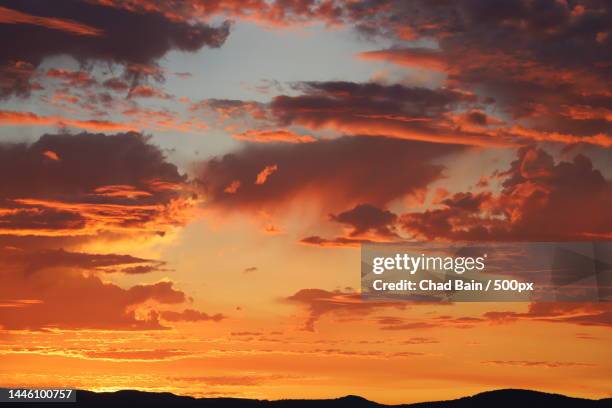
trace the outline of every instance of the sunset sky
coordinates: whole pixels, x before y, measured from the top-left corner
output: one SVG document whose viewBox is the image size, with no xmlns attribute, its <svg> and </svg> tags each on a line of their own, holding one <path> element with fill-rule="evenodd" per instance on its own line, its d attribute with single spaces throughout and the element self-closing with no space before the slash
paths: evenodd
<svg viewBox="0 0 612 408">
<path fill-rule="evenodd" d="M 67 387 L 95 390 L 139 389 L 205 397 L 324 398 L 355 394 L 380 402 L 393 403 L 448 399 L 497 388 L 526 388 L 592 398 L 612 397 L 612 303 L 462 303 L 374 302 L 360 299 L 360 244 L 368 242 L 435 241 L 612 241 L 612 5 L 606 0 L 401 1 L 339 0 L 25 0 L 0 2 L 0 386 Z"/>
</svg>

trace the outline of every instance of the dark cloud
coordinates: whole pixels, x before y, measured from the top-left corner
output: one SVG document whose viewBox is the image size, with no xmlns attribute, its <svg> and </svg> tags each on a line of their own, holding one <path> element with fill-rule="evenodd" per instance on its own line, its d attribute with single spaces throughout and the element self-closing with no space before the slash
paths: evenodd
<svg viewBox="0 0 612 408">
<path fill-rule="evenodd" d="M 95 254 L 79 252 L 72 252 L 59 249 L 35 250 L 25 250 L 16 248 L 0 249 L 0 257 L 4 265 L 9 265 L 16 268 L 22 274 L 29 275 L 43 268 L 69 268 L 108 273 L 120 272 L 130 274 L 147 273 L 157 271 L 163 271 L 164 262 L 140 258 L 129 255 L 115 254 Z"/>
<path fill-rule="evenodd" d="M 11 330 L 79 329 L 129 330 L 152 330 L 168 328 L 159 322 L 219 320 L 225 316 L 186 309 L 178 312 L 171 309 L 185 304 L 190 299 L 170 281 L 140 284 L 125 288 L 103 280 L 101 276 L 109 273 L 140 274 L 170 271 L 164 262 L 125 254 L 84 252 L 81 248 L 94 241 L 163 235 L 168 228 L 184 223 L 193 198 L 185 176 L 179 173 L 176 166 L 168 162 L 161 150 L 140 133 L 129 132 L 115 135 L 92 134 L 88 133 L 43 135 L 34 143 L 0 143 L 0 182 L 3 186 L 0 196 L 0 278 L 0 298 L 8 301 L 0 319 L 0 328 Z"/>
<path fill-rule="evenodd" d="M 197 171 L 201 185 L 212 205 L 228 209 L 235 208 L 279 207 L 296 198 L 320 201 L 325 208 L 333 211 L 366 202 L 380 206 L 424 187 L 441 176 L 443 167 L 432 164 L 432 160 L 453 152 L 460 151 L 461 147 L 438 144 L 432 144 L 377 137 L 352 136 L 301 144 L 249 144 L 234 153 L 212 159 L 201 164 Z M 266 167 L 276 165 L 278 170 L 263 184 L 256 184 L 257 175 Z M 239 186 L 229 192 L 228 187 Z"/>
<path fill-rule="evenodd" d="M 0 228 L 4 234 L 23 235 L 89 235 L 103 232 L 126 233 L 130 231 L 155 234 L 174 224 L 180 223 L 180 212 L 186 198 L 181 190 L 185 188 L 185 177 L 179 174 L 176 166 L 167 162 L 162 152 L 139 133 L 128 133 L 112 135 L 82 133 L 75 135 L 67 134 L 45 135 L 32 144 L 20 143 L 0 143 L 0 182 L 3 186 L 0 196 Z"/>
<path fill-rule="evenodd" d="M 171 18 L 188 21 L 195 19 L 207 20 L 214 16 L 223 16 L 233 18 L 244 18 L 269 26 L 280 26 L 284 27 L 299 24 L 307 23 L 313 20 L 321 20 L 331 23 L 340 23 L 346 16 L 347 10 L 341 2 L 323 2 L 316 0 L 299 0 L 295 1 L 275 0 L 271 1 L 263 0 L 185 0 L 178 2 L 168 2 L 153 0 L 92 0 L 99 3 L 111 5 L 115 7 L 138 11 L 145 11 L 154 10 Z M 352 17 L 357 17 L 358 11 L 355 6 L 351 12 Z"/>
<path fill-rule="evenodd" d="M 327 314 L 334 313 L 349 315 L 362 316 L 373 312 L 380 309 L 390 308 L 405 309 L 405 302 L 400 302 L 382 301 L 378 302 L 370 301 L 362 301 L 359 293 L 338 291 L 332 292 L 320 289 L 302 289 L 286 299 L 289 301 L 298 303 L 307 307 L 309 315 L 304 325 L 304 329 L 310 331 L 314 331 L 314 325 L 321 317 Z"/>
<path fill-rule="evenodd" d="M 395 236 L 393 230 L 397 216 L 388 210 L 383 210 L 377 207 L 367 204 L 360 204 L 350 210 L 334 215 L 329 216 L 332 220 L 352 227 L 352 230 L 348 236 L 354 237 L 362 235 L 369 232 L 373 232 L 382 236 Z"/>
<path fill-rule="evenodd" d="M 349 210 L 336 214 L 330 214 L 330 220 L 343 224 L 351 229 L 346 235 L 329 239 L 317 235 L 306 237 L 300 240 L 299 243 L 307 245 L 333 248 L 338 247 L 356 247 L 362 244 L 383 241 L 397 241 L 402 239 L 396 233 L 396 229 L 397 215 L 387 210 L 384 210 L 369 204 L 359 204 Z"/>
<path fill-rule="evenodd" d="M 0 98 L 13 94 L 21 96 L 28 96 L 32 90 L 39 90 L 43 89 L 42 85 L 38 82 L 34 82 L 36 75 L 35 67 L 33 64 L 23 61 L 11 61 L 0 65 Z"/>
<path fill-rule="evenodd" d="M 609 2 L 594 0 L 581 0 L 566 2 L 551 0 L 505 0 L 497 3 L 484 0 L 467 0 L 436 2 L 420 0 L 410 2 L 390 0 L 377 3 L 385 12 L 362 14 L 353 24 L 364 33 L 398 39 L 434 38 L 437 43 L 435 48 L 426 49 L 398 46 L 393 48 L 360 54 L 361 58 L 385 60 L 400 65 L 445 71 L 449 75 L 446 85 L 476 92 L 484 100 L 491 102 L 512 120 L 536 133 L 532 135 L 544 140 L 564 141 L 557 133 L 582 138 L 596 144 L 610 147 L 610 95 L 603 90 L 610 88 L 612 52 L 612 36 L 609 28 L 612 24 L 612 8 Z M 366 1 L 360 4 L 373 4 Z"/>
<path fill-rule="evenodd" d="M 508 170 L 496 175 L 502 182 L 502 192 L 498 195 L 487 192 L 477 194 L 469 192 L 456 194 L 442 201 L 442 208 L 429 210 L 419 213 L 409 213 L 402 216 L 400 222 L 405 231 L 427 239 L 476 240 L 500 240 L 561 241 L 568 240 L 609 239 L 612 228 L 612 183 L 604 178 L 601 172 L 595 169 L 588 158 L 579 154 L 571 161 L 554 162 L 553 157 L 543 150 L 530 145 L 518 150 L 518 159 L 512 162 Z"/>
<path fill-rule="evenodd" d="M 456 126 L 447 116 L 452 110 L 472 106 L 476 99 L 475 95 L 450 88 L 431 89 L 420 87 L 410 87 L 402 85 L 385 85 L 372 82 L 366 83 L 338 82 L 311 82 L 297 83 L 295 88 L 303 93 L 296 96 L 281 95 L 274 98 L 269 108 L 279 125 L 300 125 L 315 130 L 330 129 L 347 134 L 363 134 L 375 136 L 379 135 L 404 139 L 420 140 L 443 143 L 477 145 L 497 145 L 508 143 L 501 138 L 493 138 L 482 133 L 464 130 Z"/>
<path fill-rule="evenodd" d="M 315 235 L 306 237 L 300 240 L 299 243 L 306 245 L 335 248 L 333 247 L 358 247 L 362 244 L 374 242 L 367 239 L 357 238 L 337 237 L 330 239 Z"/>
<path fill-rule="evenodd" d="M 170 18 L 159 13 L 146 11 L 134 12 L 122 8 L 110 7 L 89 2 L 72 0 L 59 0 L 52 3 L 42 0 L 28 0 L 17 2 L 0 2 L 0 34 L 0 65 L 5 68 L 21 62 L 36 67 L 47 57 L 69 54 L 82 64 L 101 62 L 109 64 L 119 64 L 125 67 L 127 76 L 136 78 L 144 72 L 135 73 L 129 70 L 129 64 L 153 65 L 169 51 L 176 50 L 193 52 L 205 46 L 218 47 L 223 44 L 229 33 L 229 23 L 224 23 L 216 28 L 202 23 L 191 23 Z M 3 97 L 13 93 L 27 95 L 30 90 L 23 77 L 3 75 L 0 79 Z M 15 19 L 15 12 L 22 17 Z M 75 27 L 82 27 L 79 33 Z"/>
</svg>

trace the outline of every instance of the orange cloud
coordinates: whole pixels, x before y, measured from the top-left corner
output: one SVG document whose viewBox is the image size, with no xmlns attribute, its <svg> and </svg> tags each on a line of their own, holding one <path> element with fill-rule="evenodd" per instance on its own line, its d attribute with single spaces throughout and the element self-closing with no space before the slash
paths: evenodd
<svg viewBox="0 0 612 408">
<path fill-rule="evenodd" d="M 188 119 L 183 119 L 175 112 L 167 109 L 157 110 L 141 108 L 134 106 L 123 111 L 122 114 L 131 118 L 131 124 L 136 127 L 144 129 L 152 129 L 160 131 L 165 131 L 169 130 L 183 132 L 196 132 L 201 131 L 207 128 L 207 123 L 197 118 L 192 117 Z"/>
<path fill-rule="evenodd" d="M 264 104 L 258 102 L 226 99 L 205 99 L 195 103 L 191 104 L 189 108 L 191 112 L 200 111 L 210 111 L 216 113 L 219 117 L 223 121 L 235 118 L 244 115 L 248 115 L 257 119 L 264 119 L 266 115 Z"/>
<path fill-rule="evenodd" d="M 223 191 L 226 193 L 231 194 L 236 193 L 240 187 L 241 183 L 239 180 L 233 180 Z"/>
<path fill-rule="evenodd" d="M 566 107 L 566 111 L 564 114 L 574 119 L 583 120 L 598 119 L 602 119 L 609 122 L 612 122 L 612 109 L 607 108 L 603 107 L 597 107 L 593 108 L 589 106 L 571 105 Z"/>
<path fill-rule="evenodd" d="M 137 197 L 150 197 L 153 195 L 149 192 L 141 190 L 137 190 L 134 186 L 128 185 L 109 185 L 99 187 L 94 190 L 95 195 L 110 197 L 139 198 Z"/>
<path fill-rule="evenodd" d="M 382 50 L 364 52 L 357 54 L 358 58 L 365 60 L 378 60 L 385 61 L 404 66 L 434 70 L 443 72 L 447 70 L 447 64 L 441 51 L 428 48 L 418 48 L 393 48 Z"/>
<path fill-rule="evenodd" d="M 298 242 L 301 244 L 312 246 L 335 248 L 350 247 L 359 247 L 363 244 L 368 243 L 372 243 L 373 241 L 367 239 L 359 238 L 335 237 L 337 238 L 330 239 L 324 238 L 316 235 L 303 238 Z"/>
<path fill-rule="evenodd" d="M 309 135 L 302 135 L 283 129 L 277 130 L 249 130 L 245 132 L 233 135 L 233 138 L 249 142 L 262 143 L 274 143 L 278 142 L 291 143 L 307 143 L 316 141 L 316 139 Z"/>
<path fill-rule="evenodd" d="M 509 128 L 500 130 L 499 133 L 506 133 L 514 135 L 521 138 L 525 138 L 536 141 L 544 142 L 548 141 L 553 142 L 557 142 L 567 144 L 585 143 L 607 148 L 612 147 L 612 136 L 604 133 L 599 133 L 588 136 L 582 136 L 564 133 L 540 131 L 526 128 L 519 126 L 513 126 Z"/>
<path fill-rule="evenodd" d="M 125 131 L 136 130 L 134 126 L 127 124 L 108 121 L 96 120 L 79 120 L 56 116 L 40 116 L 34 113 L 30 112 L 0 111 L 0 125 L 21 126 L 42 126 L 71 127 L 94 131 Z"/>
<path fill-rule="evenodd" d="M 36 25 L 55 30 L 59 30 L 78 35 L 87 36 L 100 36 L 104 34 L 103 30 L 70 20 L 65 19 L 44 17 L 36 16 L 4 7 L 0 7 L 0 23 L 9 24 L 29 24 Z"/>
<path fill-rule="evenodd" d="M 528 367 L 556 368 L 573 367 L 590 367 L 594 366 L 594 364 L 566 361 L 559 361 L 517 360 L 489 360 L 487 361 L 483 361 L 483 364 L 511 366 Z"/>
<path fill-rule="evenodd" d="M 6 330 L 83 329 L 125 330 L 158 330 L 168 328 L 160 323 L 160 318 L 166 322 L 193 321 L 220 321 L 226 317 L 220 314 L 209 314 L 192 309 L 177 311 L 170 309 L 187 303 L 189 297 L 182 291 L 175 288 L 173 282 L 165 280 L 154 283 L 144 283 L 125 288 L 101 279 L 98 275 L 111 273 L 140 274 L 164 271 L 165 262 L 118 254 L 95 254 L 52 249 L 35 250 L 27 249 L 0 249 L 0 260 L 3 266 L 0 274 L 3 284 L 0 288 L 0 299 L 17 299 L 6 302 L 0 302 L 3 312 L 0 316 L 0 327 Z M 162 311 L 155 310 L 163 307 Z"/>
<path fill-rule="evenodd" d="M 58 155 L 54 152 L 50 150 L 48 150 L 43 152 L 43 155 L 48 158 L 55 161 L 60 161 L 60 159 Z"/>
<path fill-rule="evenodd" d="M 147 85 L 137 85 L 128 91 L 128 96 L 134 98 L 151 98 L 170 99 L 173 97 L 162 90 L 158 88 Z"/>
<path fill-rule="evenodd" d="M 66 329 L 98 329 L 131 330 L 163 329 L 155 312 L 142 317 L 137 316 L 135 309 L 140 305 L 148 302 L 171 305 L 184 303 L 186 297 L 184 293 L 175 289 L 171 282 L 161 282 L 154 284 L 143 284 L 124 289 L 114 284 L 104 282 L 99 278 L 93 275 L 86 276 L 72 272 L 68 269 L 41 268 L 29 275 L 16 274 L 12 269 L 6 268 L 0 275 L 3 281 L 0 291 L 0 298 L 15 297 L 31 298 L 35 294 L 40 303 L 30 304 L 26 307 L 6 309 L 0 316 L 0 327 L 9 330 L 37 330 L 53 328 Z"/>
<path fill-rule="evenodd" d="M 267 180 L 269 176 L 276 172 L 278 170 L 278 166 L 276 164 L 274 165 L 266 166 L 262 171 L 258 173 L 256 179 L 255 184 L 259 185 L 263 185 Z"/>
</svg>

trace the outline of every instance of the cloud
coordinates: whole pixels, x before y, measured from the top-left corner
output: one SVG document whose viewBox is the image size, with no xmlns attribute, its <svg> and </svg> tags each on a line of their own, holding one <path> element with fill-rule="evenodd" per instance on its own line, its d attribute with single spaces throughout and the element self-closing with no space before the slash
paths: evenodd
<svg viewBox="0 0 612 408">
<path fill-rule="evenodd" d="M 462 316 L 439 315 L 430 317 L 426 320 L 420 319 L 408 319 L 392 316 L 384 316 L 376 318 L 376 323 L 379 325 L 381 330 L 390 331 L 406 331 L 446 327 L 458 329 L 469 329 L 473 328 L 478 324 L 488 323 L 487 319 L 482 317 Z M 434 300 L 433 303 L 418 302 L 418 304 L 425 305 L 430 305 L 435 304 L 441 306 L 453 304 L 451 303 L 440 303 Z"/>
<path fill-rule="evenodd" d="M 288 375 L 233 375 L 229 376 L 203 376 L 181 377 L 170 377 L 169 379 L 173 382 L 177 381 L 182 382 L 201 384 L 209 386 L 257 386 L 269 383 L 277 384 L 278 380 L 296 378 Z"/>
<path fill-rule="evenodd" d="M 384 85 L 373 82 L 361 83 L 335 81 L 337 82 L 305 82 L 295 85 L 303 93 L 296 96 L 280 95 L 271 100 L 269 109 L 280 126 L 298 125 L 314 130 L 330 129 L 344 134 L 383 136 L 440 143 L 495 146 L 508 145 L 510 141 L 482 133 L 466 131 L 456 127 L 446 116 L 450 112 L 463 106 L 470 107 L 476 100 L 476 95 L 449 88 L 432 89 L 399 85 Z"/>
<path fill-rule="evenodd" d="M 8 300 L 0 317 L 0 327 L 7 330 L 86 329 L 121 330 L 158 330 L 168 328 L 159 322 L 219 320 L 224 316 L 187 309 L 181 311 L 167 310 L 188 302 L 186 294 L 169 281 L 137 284 L 126 288 L 103 280 L 101 276 L 111 273 L 141 275 L 156 272 L 168 272 L 165 262 L 114 253 L 99 254 L 61 249 L 76 247 L 93 240 L 162 235 L 167 229 L 185 222 L 192 198 L 185 178 L 144 135 L 131 132 L 115 135 L 93 134 L 89 133 L 44 135 L 33 143 L 0 143 L 0 181 L 3 186 L 0 196 L 0 262 L 4 265 L 0 272 L 0 299 Z M 155 310 L 162 305 L 164 312 Z"/>
<path fill-rule="evenodd" d="M 376 60 L 389 61 L 399 65 L 417 68 L 423 68 L 438 71 L 445 71 L 447 67 L 444 59 L 440 51 L 432 48 L 407 47 L 405 48 L 392 48 L 384 50 L 371 51 L 359 53 L 358 57 L 365 60 Z"/>
<path fill-rule="evenodd" d="M 253 336 L 260 336 L 265 334 L 262 332 L 242 331 L 240 332 L 231 332 L 230 335 L 233 336 L 241 337 L 246 336 L 250 337 Z"/>
<path fill-rule="evenodd" d="M 509 169 L 496 175 L 503 187 L 498 196 L 490 192 L 474 193 L 470 192 L 460 193 L 441 201 L 441 208 L 418 213 L 409 213 L 402 215 L 399 221 L 404 231 L 426 239 L 477 240 L 506 240 L 555 241 L 580 240 L 609 237 L 612 226 L 612 216 L 608 210 L 612 205 L 612 184 L 604 178 L 601 172 L 593 167 L 591 160 L 580 154 L 575 156 L 572 161 L 555 162 L 552 156 L 543 150 L 532 146 L 525 146 L 517 151 L 518 159 L 512 162 Z"/>
<path fill-rule="evenodd" d="M 333 26 L 351 27 L 366 37 L 381 37 L 398 45 L 407 40 L 425 40 L 433 45 L 429 48 L 400 46 L 361 53 L 359 58 L 388 61 L 403 66 L 442 71 L 447 75 L 446 86 L 477 92 L 481 100 L 514 118 L 521 119 L 532 134 L 545 139 L 559 135 L 583 137 L 591 143 L 609 143 L 610 120 L 606 110 L 611 96 L 601 90 L 608 89 L 609 63 L 612 59 L 610 27 L 612 16 L 608 4 L 599 1 L 579 0 L 573 2 L 514 0 L 493 7 L 489 0 L 463 0 L 447 2 L 381 0 L 376 2 L 365 0 L 345 2 L 305 2 L 263 1 L 237 2 L 232 0 L 216 1 L 184 1 L 179 4 L 137 0 L 119 1 L 104 0 L 104 4 L 138 13 L 153 12 L 181 22 L 196 20 L 206 21 L 219 16 L 257 22 L 266 26 L 288 27 L 317 21 Z M 345 116 L 340 122 L 322 121 L 317 126 L 342 127 L 346 133 L 368 133 L 367 128 L 386 128 L 387 136 L 454 139 L 468 144 L 469 135 L 451 135 L 440 122 L 430 127 L 417 128 L 391 121 L 360 121 L 360 132 L 355 132 L 356 122 L 354 118 L 350 126 Z M 302 112 L 300 121 L 312 120 L 313 116 Z M 488 140 L 474 137 L 470 143 L 482 143 Z M 569 143 L 565 137 L 557 142 Z"/>
<path fill-rule="evenodd" d="M 187 21 L 195 20 L 207 21 L 214 17 L 222 17 L 252 21 L 268 27 L 290 27 L 296 24 L 307 24 L 313 20 L 317 20 L 331 24 L 338 24 L 349 18 L 348 11 L 352 15 L 357 14 L 361 5 L 357 5 L 354 10 L 343 10 L 343 3 L 334 3 L 307 1 L 290 2 L 278 1 L 252 0 L 247 2 L 236 0 L 187 0 L 172 5 L 165 2 L 142 0 L 95 0 L 99 3 L 138 12 L 149 11 L 154 11 L 176 20 Z"/>
<path fill-rule="evenodd" d="M 234 180 L 222 191 L 229 194 L 233 194 L 237 192 L 241 185 L 241 182 L 237 180 Z"/>
<path fill-rule="evenodd" d="M 94 85 L 98 82 L 87 72 L 82 70 L 78 71 L 75 71 L 58 68 L 54 68 L 48 70 L 46 74 L 47 77 L 57 79 L 62 81 L 65 86 L 78 87 L 86 87 Z"/>
<path fill-rule="evenodd" d="M 170 95 L 155 87 L 148 85 L 137 85 L 130 89 L 128 96 L 130 98 L 150 98 L 171 99 L 171 95 Z"/>
<path fill-rule="evenodd" d="M 278 130 L 248 130 L 242 133 L 234 134 L 233 137 L 238 140 L 257 143 L 307 143 L 316 141 L 315 137 L 308 135 L 301 135 L 285 129 L 280 129 Z"/>
<path fill-rule="evenodd" d="M 179 113 L 169 109 L 150 109 L 140 107 L 134 103 L 132 98 L 130 101 L 130 107 L 121 112 L 123 115 L 130 118 L 129 126 L 141 129 L 151 129 L 157 131 L 196 132 L 200 132 L 208 128 L 207 123 L 200 119 L 193 117 L 183 119 Z"/>
<path fill-rule="evenodd" d="M 21 112 L 0 110 L 0 125 L 8 126 L 42 126 L 69 127 L 93 131 L 131 131 L 135 130 L 135 126 L 126 123 L 122 123 L 103 120 L 86 120 L 72 119 L 67 117 L 55 116 L 41 116 L 31 112 Z"/>
<path fill-rule="evenodd" d="M 205 46 L 218 47 L 223 44 L 229 33 L 229 22 L 215 27 L 200 22 L 194 23 L 173 19 L 151 10 L 136 12 L 121 8 L 73 0 L 58 0 L 51 4 L 43 0 L 16 2 L 0 9 L 0 18 L 6 24 L 0 24 L 0 66 L 8 67 L 17 61 L 28 64 L 34 68 L 38 67 L 45 58 L 60 55 L 69 55 L 81 63 L 96 63 L 119 64 L 125 68 L 127 76 L 134 79 L 140 78 L 148 73 L 130 71 L 130 65 L 153 65 L 169 51 L 174 50 L 193 52 Z M 17 81 L 0 70 L 0 83 L 4 84 L 0 98 L 15 94 L 27 96 L 31 90 L 27 83 Z M 19 38 L 19 46 L 14 46 L 13 38 Z"/>
<path fill-rule="evenodd" d="M 192 351 L 180 349 L 104 349 L 100 350 L 88 350 L 76 352 L 76 355 L 82 358 L 87 359 L 113 361 L 171 361 L 193 357 L 198 354 Z"/>
<path fill-rule="evenodd" d="M 164 268 L 165 262 L 135 257 L 130 255 L 114 254 L 96 254 L 66 251 L 62 249 L 30 250 L 16 249 L 0 249 L 0 255 L 4 264 L 17 269 L 22 275 L 30 275 L 41 269 L 48 268 L 70 268 L 93 272 L 114 273 L 119 272 L 129 274 L 149 273 L 156 271 L 167 271 Z"/>
<path fill-rule="evenodd" d="M 360 204 L 350 210 L 334 215 L 329 215 L 332 220 L 352 227 L 352 230 L 348 236 L 354 237 L 363 235 L 369 232 L 373 232 L 381 236 L 391 237 L 396 235 L 393 231 L 397 216 L 388 210 L 383 210 L 377 207 L 367 204 Z"/>
<path fill-rule="evenodd" d="M 104 87 L 118 92 L 128 90 L 130 87 L 128 83 L 122 79 L 117 77 L 113 77 L 104 81 L 103 84 Z"/>
<path fill-rule="evenodd" d="M 221 120 L 227 120 L 241 116 L 247 115 L 254 118 L 265 118 L 266 114 L 264 104 L 258 102 L 227 99 L 205 99 L 191 104 L 189 108 L 192 112 L 202 111 L 203 112 L 212 112 L 218 115 Z"/>
<path fill-rule="evenodd" d="M 176 166 L 167 162 L 161 151 L 140 134 L 134 132 L 112 135 L 82 133 L 75 135 L 60 134 L 43 136 L 33 144 L 15 143 L 0 143 L 0 181 L 3 186 L 0 196 L 0 234 L 11 235 L 50 236 L 60 237 L 75 236 L 94 236 L 105 233 L 121 235 L 130 234 L 162 234 L 166 229 L 184 222 L 185 211 L 189 209 L 191 197 L 181 191 L 187 189 L 186 178 L 178 172 Z M 58 159 L 50 158 L 46 152 L 53 152 Z"/>
<path fill-rule="evenodd" d="M 560 361 L 517 360 L 490 360 L 481 362 L 484 364 L 491 365 L 513 366 L 526 367 L 556 368 L 575 367 L 593 367 L 594 364 L 576 362 Z"/>
<path fill-rule="evenodd" d="M 58 155 L 54 152 L 50 150 L 48 150 L 43 152 L 43 155 L 51 160 L 55 161 L 59 161 L 61 160 Z"/>
<path fill-rule="evenodd" d="M 21 96 L 27 96 L 33 91 L 43 90 L 43 86 L 39 82 L 35 82 L 36 75 L 35 66 L 32 64 L 25 61 L 10 61 L 2 65 L 0 63 L 0 97 L 5 97 L 11 94 L 15 94 Z"/>
<path fill-rule="evenodd" d="M 263 207 L 280 207 L 292 200 L 307 199 L 322 203 L 327 209 L 333 210 L 366 202 L 381 206 L 393 200 L 414 192 L 442 176 L 443 168 L 432 161 L 452 152 L 460 151 L 462 147 L 436 144 L 430 144 L 378 137 L 364 137 L 355 136 L 298 144 L 247 144 L 236 152 L 201 163 L 197 166 L 196 175 L 210 205 L 226 209 L 251 208 L 259 210 Z M 264 167 L 277 165 L 279 170 L 262 185 L 255 184 L 258 175 Z M 238 183 L 240 188 L 232 189 L 233 194 L 228 194 L 227 187 Z"/>
<path fill-rule="evenodd" d="M 33 354 L 43 356 L 58 356 L 82 359 L 87 360 L 98 360 L 118 362 L 123 361 L 133 362 L 136 361 L 144 362 L 159 361 L 170 361 L 193 357 L 202 354 L 184 349 L 155 349 L 133 348 L 103 347 L 95 349 L 67 347 L 39 346 L 31 346 L 29 347 L 12 347 L 0 351 L 1 355 L 12 354 Z"/>
<path fill-rule="evenodd" d="M 353 208 L 335 215 L 331 213 L 329 216 L 330 220 L 343 224 L 350 229 L 347 236 L 341 236 L 330 239 L 321 237 L 316 235 L 303 238 L 298 242 L 306 245 L 335 248 L 338 247 L 357 247 L 362 244 L 376 242 L 386 242 L 392 240 L 402 240 L 395 232 L 396 227 L 397 215 L 369 204 L 359 204 Z"/>
<path fill-rule="evenodd" d="M 360 58 L 387 61 L 402 66 L 427 68 L 446 73 L 445 85 L 479 93 L 481 99 L 512 120 L 519 120 L 527 131 L 513 136 L 545 140 L 552 139 L 562 143 L 575 143 L 581 138 L 588 142 L 605 146 L 610 146 L 610 120 L 605 111 L 610 104 L 610 95 L 601 90 L 609 88 L 609 62 L 612 58 L 609 30 L 612 18 L 609 5 L 588 0 L 571 2 L 515 0 L 494 6 L 486 0 L 433 3 L 425 1 L 399 2 L 390 0 L 378 3 L 386 12 L 359 15 L 353 22 L 356 28 L 367 35 L 406 40 L 406 32 L 414 40 L 427 38 L 436 48 L 397 47 L 358 54 Z"/>
<path fill-rule="evenodd" d="M 299 243 L 306 245 L 324 247 L 334 248 L 343 247 L 358 247 L 362 244 L 375 242 L 367 239 L 359 239 L 343 237 L 337 237 L 330 239 L 326 238 L 316 235 L 313 236 L 309 236 L 301 239 Z"/>
<path fill-rule="evenodd" d="M 70 268 L 52 267 L 45 267 L 27 275 L 22 274 L 15 268 L 3 268 L 0 273 L 3 283 L 0 292 L 1 299 L 35 299 L 39 302 L 30 304 L 24 307 L 5 308 L 0 318 L 0 326 L 6 330 L 83 329 L 128 330 L 157 330 L 165 328 L 159 323 L 157 313 L 152 311 L 144 315 L 136 314 L 138 306 L 148 302 L 166 305 L 176 305 L 186 301 L 185 293 L 174 288 L 172 282 L 165 281 L 152 284 L 141 284 L 125 289 L 115 284 L 104 282 L 94 274 L 84 275 Z"/>
<path fill-rule="evenodd" d="M 173 282 L 165 280 L 154 283 L 142 283 L 125 288 L 102 279 L 104 275 L 110 273 L 139 274 L 166 271 L 164 262 L 120 254 L 97 254 L 51 249 L 4 248 L 0 249 L 0 261 L 3 265 L 0 274 L 3 284 L 0 288 L 0 297 L 3 301 L 0 327 L 6 330 L 43 330 L 52 329 L 69 330 L 88 329 L 111 330 L 159 330 L 168 328 L 160 319 L 166 323 L 208 321 L 220 321 L 226 317 L 221 314 L 209 314 L 192 309 L 177 311 L 168 308 L 184 305 L 189 299 L 185 293 L 175 287 Z"/>
<path fill-rule="evenodd" d="M 100 36 L 104 34 L 104 32 L 97 28 L 66 19 L 42 17 L 32 15 L 8 8 L 0 6 L 0 23 L 5 24 L 29 24 L 44 27 L 50 29 L 63 31 L 72 34 L 87 36 Z"/>
<path fill-rule="evenodd" d="M 186 322 L 212 321 L 217 322 L 226 318 L 226 316 L 219 314 L 210 315 L 206 313 L 192 309 L 186 309 L 180 312 L 174 311 L 164 311 L 160 312 L 160 317 L 164 320 L 170 322 L 177 322 L 181 321 Z"/>
<path fill-rule="evenodd" d="M 536 126 L 528 121 L 503 120 L 486 113 L 482 110 L 494 102 L 470 90 L 465 90 L 454 83 L 441 88 L 433 89 L 395 84 L 389 85 L 372 82 L 365 83 L 337 82 L 306 82 L 295 84 L 294 88 L 302 93 L 295 96 L 280 95 L 273 98 L 268 107 L 275 125 L 281 126 L 298 125 L 315 131 L 330 130 L 341 133 L 391 137 L 440 143 L 459 144 L 493 147 L 522 145 L 538 141 L 548 141 L 566 144 L 587 143 L 604 147 L 612 146 L 612 138 L 609 134 L 609 123 L 585 133 L 574 127 Z M 567 119 L 554 117 L 559 124 L 567 123 Z M 574 101 L 585 96 L 572 95 Z M 539 99 L 535 94 L 528 97 L 534 100 Z"/>
<path fill-rule="evenodd" d="M 261 185 L 265 184 L 269 176 L 276 172 L 278 170 L 278 166 L 276 165 L 269 165 L 271 166 L 266 166 L 262 171 L 258 173 L 255 182 L 256 185 Z"/>
<path fill-rule="evenodd" d="M 527 312 L 494 311 L 484 313 L 483 317 L 492 322 L 497 323 L 507 323 L 524 320 L 527 321 L 532 320 L 553 323 L 559 323 L 572 324 L 580 326 L 593 326 L 608 327 L 612 326 L 612 305 L 606 302 L 592 303 L 558 303 L 548 302 L 546 303 L 531 303 Z"/>
<path fill-rule="evenodd" d="M 412 337 L 402 342 L 404 344 L 408 344 L 412 345 L 417 344 L 435 344 L 439 343 L 439 340 L 429 337 Z"/>
<path fill-rule="evenodd" d="M 361 316 L 368 314 L 380 309 L 390 308 L 401 309 L 405 309 L 405 302 L 379 301 L 362 301 L 359 293 L 336 291 L 332 292 L 320 289 L 302 289 L 286 299 L 290 301 L 306 306 L 309 314 L 303 328 L 308 331 L 314 331 L 316 323 L 322 316 L 333 313 Z"/>
</svg>

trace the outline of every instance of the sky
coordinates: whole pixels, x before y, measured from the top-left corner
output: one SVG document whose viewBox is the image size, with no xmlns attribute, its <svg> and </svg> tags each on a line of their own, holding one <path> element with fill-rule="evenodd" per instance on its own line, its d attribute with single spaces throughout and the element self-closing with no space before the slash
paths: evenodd
<svg viewBox="0 0 612 408">
<path fill-rule="evenodd" d="M 149 0 L 0 1 L 0 317 L 0 383 L 5 386 L 70 387 L 100 391 L 130 388 L 204 397 L 325 398 L 356 394 L 379 402 L 394 403 L 450 399 L 497 388 L 527 388 L 590 398 L 611 397 L 611 303 L 461 303 L 375 302 L 360 299 L 360 244 L 372 242 L 433 241 L 608 241 L 612 239 L 612 93 L 612 7 L 604 0 L 421 1 L 315 0 L 276 1 L 186 0 L 167 2 Z"/>
</svg>

